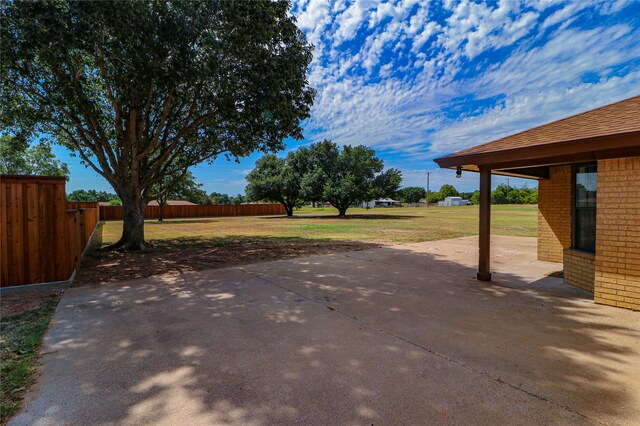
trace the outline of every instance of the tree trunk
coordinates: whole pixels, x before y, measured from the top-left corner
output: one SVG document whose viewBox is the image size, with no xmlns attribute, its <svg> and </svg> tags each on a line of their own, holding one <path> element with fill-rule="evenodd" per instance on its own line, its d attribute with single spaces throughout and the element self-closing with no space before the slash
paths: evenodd
<svg viewBox="0 0 640 426">
<path fill-rule="evenodd" d="M 344 217 L 346 216 L 346 212 L 348 208 L 348 206 L 344 207 L 346 206 L 338 205 L 337 208 L 339 212 L 339 217 Z"/>
<path fill-rule="evenodd" d="M 124 215 L 122 235 L 119 241 L 106 248 L 111 250 L 136 251 L 140 251 L 145 249 L 144 231 L 144 213 L 146 205 L 146 200 L 138 190 L 129 190 L 124 193 L 119 194 L 123 203 Z"/>
<path fill-rule="evenodd" d="M 163 211 L 164 203 L 159 202 L 159 217 L 158 221 L 161 222 L 163 221 Z"/>
<path fill-rule="evenodd" d="M 288 217 L 292 217 L 293 215 L 293 206 L 290 206 L 285 204 L 285 206 L 286 212 Z"/>
</svg>

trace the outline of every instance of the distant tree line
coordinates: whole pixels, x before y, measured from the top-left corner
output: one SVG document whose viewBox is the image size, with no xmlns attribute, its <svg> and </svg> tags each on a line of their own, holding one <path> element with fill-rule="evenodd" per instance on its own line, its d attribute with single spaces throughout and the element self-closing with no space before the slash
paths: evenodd
<svg viewBox="0 0 640 426">
<path fill-rule="evenodd" d="M 291 152 L 283 159 L 269 153 L 258 160 L 254 169 L 246 177 L 248 184 L 245 191 L 251 201 L 266 200 L 280 203 L 285 207 L 288 216 L 292 216 L 294 210 L 307 202 L 327 202 L 337 209 L 339 216 L 344 217 L 348 208 L 358 203 L 365 202 L 378 198 L 395 196 L 402 179 L 400 171 L 396 169 L 384 170 L 384 161 L 377 157 L 374 150 L 362 145 L 353 147 L 347 145 L 340 147 L 328 139 Z"/>
<path fill-rule="evenodd" d="M 519 188 L 510 186 L 505 184 L 500 184 L 491 194 L 491 200 L 492 204 L 537 204 L 538 200 L 538 192 L 537 188 L 530 188 L 525 185 Z M 433 193 L 429 196 L 429 202 L 434 203 L 439 201 L 443 201 L 446 197 L 453 196 L 459 196 L 470 201 L 472 204 L 476 205 L 480 203 L 480 192 L 477 190 L 473 192 L 458 192 L 452 185 L 446 184 L 441 187 L 440 191 Z"/>
<path fill-rule="evenodd" d="M 245 195 L 240 194 L 234 195 L 230 195 L 216 192 L 212 192 L 209 196 L 209 204 L 222 205 L 237 205 L 249 202 L 248 199 Z"/>
<path fill-rule="evenodd" d="M 500 184 L 496 189 L 492 191 L 491 199 L 493 204 L 538 204 L 538 188 L 530 188 L 525 185 L 520 188 L 510 186 L 505 184 Z M 478 196 L 479 198 L 479 191 Z"/>
<path fill-rule="evenodd" d="M 510 186 L 505 184 L 500 184 L 491 194 L 492 204 L 538 204 L 538 192 L 537 188 L 530 188 L 525 185 L 519 188 Z M 478 190 L 471 192 L 459 192 L 453 185 L 445 184 L 439 190 L 428 195 L 428 199 L 429 203 L 436 203 L 443 200 L 447 197 L 454 196 L 459 196 L 469 201 L 473 204 L 479 204 L 480 200 L 480 194 Z M 396 195 L 398 199 L 404 203 L 412 204 L 424 201 L 427 197 L 426 191 L 420 187 L 407 187 L 398 190 Z"/>
<path fill-rule="evenodd" d="M 166 193 L 158 198 L 159 205 L 164 205 L 170 200 L 184 200 L 202 205 L 239 205 L 248 201 L 246 196 L 241 194 L 231 195 L 215 192 L 213 192 L 208 195 L 198 187 L 192 187 L 190 192 L 182 192 L 175 190 Z M 99 191 L 92 189 L 88 190 L 80 189 L 67 194 L 67 201 L 102 202 L 108 202 L 112 205 L 122 205 L 121 201 L 116 194 L 104 191 Z"/>
<path fill-rule="evenodd" d="M 99 191 L 92 189 L 88 190 L 80 189 L 67 194 L 67 201 L 74 202 L 109 202 L 110 205 L 122 205 L 121 201 L 116 194 L 103 191 Z"/>
</svg>

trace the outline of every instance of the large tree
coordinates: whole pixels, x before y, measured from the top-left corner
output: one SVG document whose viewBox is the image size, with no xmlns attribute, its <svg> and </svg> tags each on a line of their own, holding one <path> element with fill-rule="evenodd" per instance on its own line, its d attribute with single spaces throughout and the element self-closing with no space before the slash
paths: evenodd
<svg viewBox="0 0 640 426">
<path fill-rule="evenodd" d="M 307 81 L 306 72 L 312 57 L 312 47 L 295 24 L 288 1 L 243 0 L 177 1 L 89 1 L 47 0 L 38 2 L 15 0 L 1 4 L 0 55 L 2 59 L 2 78 L 3 124 L 16 133 L 25 128 L 50 137 L 67 147 L 110 183 L 123 203 L 125 211 L 122 238 L 113 246 L 128 250 L 144 249 L 144 208 L 153 195 L 152 187 L 165 176 L 183 173 L 191 166 L 224 155 L 228 158 L 237 158 L 258 150 L 269 152 L 283 148 L 284 137 L 302 138 L 301 120 L 308 117 L 314 94 Z"/>
<path fill-rule="evenodd" d="M 254 201 L 265 200 L 278 202 L 284 206 L 288 216 L 293 216 L 294 208 L 302 206 L 304 199 L 301 186 L 302 179 L 308 170 L 307 149 L 300 149 L 289 153 L 286 158 L 279 158 L 269 153 L 257 161 L 255 167 L 246 177 L 248 184 L 246 188 L 247 197 Z"/>
<path fill-rule="evenodd" d="M 52 151 L 50 146 L 44 143 L 38 143 L 31 145 L 26 140 L 8 135 L 2 135 L 0 138 L 0 174 L 32 175 L 53 176 L 65 176 L 68 180 L 69 172 L 67 164 L 57 159 Z"/>
<path fill-rule="evenodd" d="M 309 147 L 309 172 L 305 174 L 302 183 L 303 192 L 306 199 L 313 201 L 326 201 L 339 210 L 339 216 L 344 217 L 348 208 L 355 203 L 369 201 L 376 198 L 393 196 L 397 191 L 402 179 L 400 171 L 396 169 L 389 169 L 383 172 L 384 166 L 383 161 L 375 156 L 375 151 L 365 146 L 345 146 L 341 149 L 334 143 L 328 140 L 313 144 Z"/>
<path fill-rule="evenodd" d="M 459 192 L 457 190 L 453 185 L 449 184 L 446 184 L 442 185 L 439 191 L 440 200 L 444 200 L 447 197 L 455 196 L 459 196 Z"/>
<path fill-rule="evenodd" d="M 426 196 L 426 192 L 424 188 L 418 187 L 406 187 L 398 190 L 398 196 L 402 202 L 412 204 L 419 203 L 421 199 Z"/>
</svg>

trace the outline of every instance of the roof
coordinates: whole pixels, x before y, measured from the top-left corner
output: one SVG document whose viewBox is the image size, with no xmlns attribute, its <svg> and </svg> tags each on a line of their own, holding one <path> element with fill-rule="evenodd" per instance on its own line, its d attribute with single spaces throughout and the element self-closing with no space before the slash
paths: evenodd
<svg viewBox="0 0 640 426">
<path fill-rule="evenodd" d="M 492 165 L 500 167 L 511 162 L 510 166 L 530 166 L 557 163 L 565 161 L 570 162 L 601 158 L 612 158 L 618 156 L 640 155 L 640 96 L 635 96 L 628 99 L 611 104 L 543 125 L 509 136 L 453 153 L 435 160 L 441 167 L 454 167 L 461 166 L 468 170 L 474 170 L 473 166 Z"/>
</svg>

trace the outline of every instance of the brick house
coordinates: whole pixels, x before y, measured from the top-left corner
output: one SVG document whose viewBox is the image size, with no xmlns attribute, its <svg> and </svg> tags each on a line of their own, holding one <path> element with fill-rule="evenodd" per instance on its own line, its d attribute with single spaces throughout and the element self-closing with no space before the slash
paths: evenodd
<svg viewBox="0 0 640 426">
<path fill-rule="evenodd" d="M 595 302 L 640 311 L 640 95 L 628 99 L 534 128 L 491 142 L 466 149 L 434 160 L 441 167 L 480 173 L 480 259 L 477 279 L 491 281 L 490 264 L 491 174 L 538 179 L 539 183 L 538 228 L 538 260 L 563 263 L 565 282 L 592 292 Z"/>
</svg>

